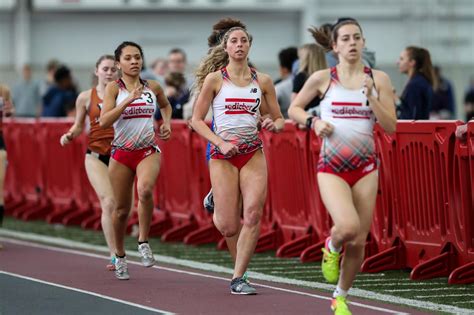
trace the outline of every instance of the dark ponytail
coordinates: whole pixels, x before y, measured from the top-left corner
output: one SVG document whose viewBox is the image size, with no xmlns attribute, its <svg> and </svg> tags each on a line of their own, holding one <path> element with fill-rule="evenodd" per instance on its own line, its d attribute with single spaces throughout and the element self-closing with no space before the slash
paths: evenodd
<svg viewBox="0 0 474 315">
<path fill-rule="evenodd" d="M 420 73 L 430 84 L 435 89 L 435 85 L 434 72 L 429 51 L 427 49 L 415 46 L 408 46 L 406 48 L 409 58 L 415 61 L 415 73 Z"/>
</svg>

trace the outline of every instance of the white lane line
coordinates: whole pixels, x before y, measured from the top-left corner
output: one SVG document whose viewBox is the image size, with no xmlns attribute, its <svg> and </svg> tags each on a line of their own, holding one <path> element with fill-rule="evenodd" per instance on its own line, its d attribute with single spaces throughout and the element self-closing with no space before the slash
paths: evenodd
<svg viewBox="0 0 474 315">
<path fill-rule="evenodd" d="M 430 298 L 447 297 L 461 297 L 459 298 L 468 297 L 474 297 L 474 294 L 447 294 L 445 295 L 430 295 L 426 296 L 424 295 L 414 296 L 417 298 Z"/>
<path fill-rule="evenodd" d="M 412 282 L 414 283 L 408 282 L 390 282 L 389 280 L 384 283 L 369 283 L 355 282 L 354 285 L 356 287 L 376 287 L 397 286 L 422 286 L 427 287 L 432 286 L 447 285 L 447 283 L 445 282 L 439 283 L 435 283 L 429 282 L 431 283 L 426 283 Z"/>
<path fill-rule="evenodd" d="M 451 291 L 456 290 L 467 291 L 467 288 L 460 288 L 446 287 L 444 288 L 430 288 L 427 290 L 432 291 L 442 291 L 447 290 Z M 395 289 L 391 290 L 382 290 L 385 292 L 410 292 L 414 290 L 412 289 Z M 474 302 L 474 301 L 472 302 L 473 304 Z"/>
<path fill-rule="evenodd" d="M 401 281 L 413 283 L 428 284 L 438 284 L 436 285 L 442 284 L 446 284 L 447 286 L 447 280 L 445 279 L 439 280 L 441 279 L 432 279 L 428 281 L 421 281 L 415 282 L 411 280 L 407 277 L 406 279 L 394 278 L 389 278 L 389 280 L 396 281 Z M 387 282 L 387 279 L 379 278 L 381 279 L 364 279 L 363 282 Z M 358 279 L 355 280 L 358 281 Z"/>
<path fill-rule="evenodd" d="M 54 283 L 34 278 L 21 275 L 14 273 L 4 271 L 0 271 L 0 274 L 3 274 L 27 280 L 44 284 L 56 287 L 73 291 L 78 292 L 108 300 L 131 306 L 150 311 L 163 313 L 164 314 L 175 314 L 170 312 L 138 304 L 118 299 L 108 296 L 85 290 L 75 288 Z"/>
<path fill-rule="evenodd" d="M 410 306 L 440 312 L 448 312 L 458 314 L 472 314 L 472 309 L 466 309 L 454 306 L 435 303 L 431 302 L 414 300 L 391 295 L 378 293 L 362 289 L 352 288 L 350 292 L 351 296 L 391 303 L 393 304 Z M 91 245 L 60 238 L 45 236 L 37 234 L 13 231 L 12 230 L 0 229 L 0 235 L 18 238 L 26 240 L 47 243 L 72 248 L 87 250 L 98 251 L 108 255 L 108 249 L 104 246 Z M 217 272 L 229 274 L 233 273 L 232 269 L 211 264 L 189 261 L 167 256 L 155 255 L 155 259 L 160 262 L 213 272 Z M 266 281 L 300 286 L 332 291 L 335 287 L 331 285 L 323 283 L 299 280 L 291 279 L 263 274 L 254 272 L 249 272 L 249 276 L 255 279 Z M 131 252 L 128 256 L 138 257 L 138 254 Z M 109 260 L 102 255 L 100 258 Z"/>
</svg>

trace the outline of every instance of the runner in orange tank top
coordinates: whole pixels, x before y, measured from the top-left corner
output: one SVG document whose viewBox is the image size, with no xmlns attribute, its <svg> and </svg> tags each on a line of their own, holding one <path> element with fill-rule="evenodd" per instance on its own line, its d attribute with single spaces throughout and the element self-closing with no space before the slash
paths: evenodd
<svg viewBox="0 0 474 315">
<path fill-rule="evenodd" d="M 101 129 L 99 125 L 99 119 L 102 106 L 102 98 L 104 94 L 106 84 L 115 80 L 118 78 L 118 70 L 115 64 L 114 56 L 109 55 L 103 55 L 98 60 L 96 64 L 95 74 L 98 79 L 98 83 L 96 87 L 82 92 L 78 97 L 76 101 L 76 115 L 74 124 L 69 131 L 60 137 L 60 142 L 62 146 L 66 145 L 73 139 L 77 137 L 82 133 L 87 115 L 90 121 L 90 131 L 88 139 L 88 147 L 85 160 L 85 166 L 88 178 L 99 198 L 102 210 L 101 221 L 102 228 L 111 256 L 111 263 L 107 265 L 107 269 L 114 270 L 115 247 L 114 245 L 112 221 L 112 213 L 116 203 L 113 193 L 112 186 L 108 174 L 108 165 L 110 157 L 111 145 L 114 135 L 113 127 Z"/>
</svg>

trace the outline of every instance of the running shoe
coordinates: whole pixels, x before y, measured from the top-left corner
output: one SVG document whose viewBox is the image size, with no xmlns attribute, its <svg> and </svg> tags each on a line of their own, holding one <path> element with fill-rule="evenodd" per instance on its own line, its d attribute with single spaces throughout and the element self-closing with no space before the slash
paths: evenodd
<svg viewBox="0 0 474 315">
<path fill-rule="evenodd" d="M 106 267 L 108 269 L 106 270 L 113 271 L 115 270 L 115 263 L 116 259 L 115 256 L 112 256 L 109 263 L 108 263 Z"/>
<path fill-rule="evenodd" d="M 338 282 L 339 276 L 339 267 L 340 253 L 335 252 L 331 252 L 328 246 L 330 238 L 327 238 L 325 244 L 325 248 L 322 249 L 323 255 L 321 268 L 324 277 L 328 283 L 335 284 Z"/>
<path fill-rule="evenodd" d="M 332 299 L 331 308 L 334 311 L 334 315 L 352 315 L 348 307 L 348 303 L 346 298 L 342 296 L 337 296 L 336 298 Z"/>
<path fill-rule="evenodd" d="M 240 277 L 233 279 L 231 282 L 230 288 L 231 290 L 231 294 L 242 295 L 253 295 L 257 294 L 256 289 L 252 286 L 250 284 L 244 277 Z"/>
<path fill-rule="evenodd" d="M 138 251 L 141 257 L 142 264 L 146 267 L 150 267 L 154 265 L 155 264 L 155 260 L 150 247 L 148 243 L 143 243 L 138 246 Z"/>
<path fill-rule="evenodd" d="M 122 280 L 128 280 L 129 278 L 128 268 L 127 264 L 126 257 L 122 258 L 117 257 L 115 261 L 115 275 L 117 279 Z"/>
<path fill-rule="evenodd" d="M 203 204 L 204 207 L 209 213 L 213 213 L 214 211 L 214 203 L 212 189 L 211 189 L 208 194 L 204 197 Z"/>
</svg>

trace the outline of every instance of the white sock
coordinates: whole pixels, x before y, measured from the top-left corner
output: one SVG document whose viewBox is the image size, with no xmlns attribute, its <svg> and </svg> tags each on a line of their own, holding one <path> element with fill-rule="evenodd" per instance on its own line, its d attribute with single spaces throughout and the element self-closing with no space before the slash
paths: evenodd
<svg viewBox="0 0 474 315">
<path fill-rule="evenodd" d="M 348 290 L 345 290 L 341 289 L 338 285 L 333 293 L 333 298 L 336 298 L 338 296 L 347 297 L 348 293 Z"/>
<path fill-rule="evenodd" d="M 335 252 L 340 253 L 342 249 L 342 247 L 337 248 L 333 246 L 332 241 L 333 240 L 329 240 L 328 246 L 331 252 Z"/>
</svg>

